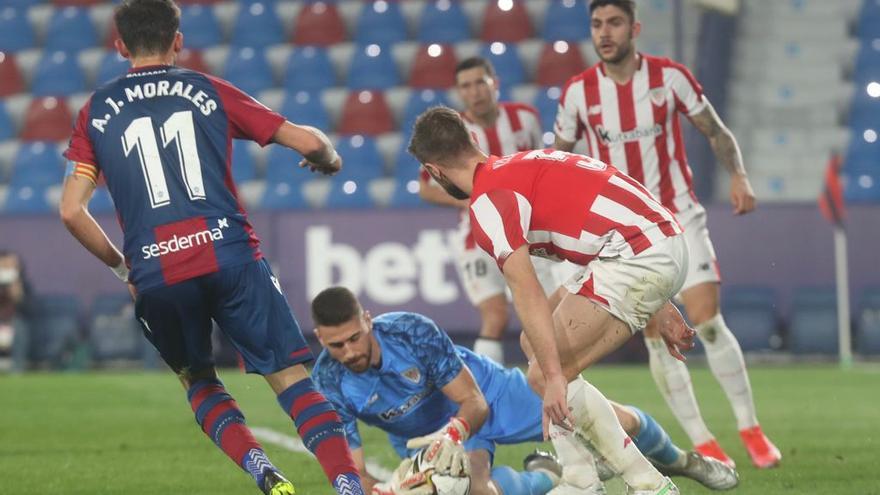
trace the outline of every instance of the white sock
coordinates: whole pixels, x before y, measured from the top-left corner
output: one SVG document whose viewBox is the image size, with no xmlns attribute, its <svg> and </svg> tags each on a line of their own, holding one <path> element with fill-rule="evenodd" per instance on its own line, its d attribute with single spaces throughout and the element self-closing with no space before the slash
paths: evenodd
<svg viewBox="0 0 880 495">
<path fill-rule="evenodd" d="M 711 319 L 696 326 L 697 332 L 706 349 L 706 355 L 711 371 L 720 384 L 732 406 L 739 430 L 750 428 L 758 424 L 750 385 L 741 348 L 736 338 L 726 325 L 720 313 Z"/>
<path fill-rule="evenodd" d="M 504 355 L 502 342 L 498 340 L 478 337 L 474 344 L 473 351 L 478 354 L 488 357 L 499 364 L 504 365 Z"/>
<path fill-rule="evenodd" d="M 620 473 L 621 478 L 633 489 L 650 490 L 658 487 L 664 482 L 664 478 L 640 452 L 622 428 L 610 404 L 600 391 L 580 377 L 568 384 L 567 399 L 578 428 L 594 450 L 603 457 L 615 472 Z"/>
<path fill-rule="evenodd" d="M 662 339 L 654 339 L 645 337 L 645 342 L 649 352 L 649 364 L 652 375 L 667 404 L 691 441 L 693 445 L 700 445 L 714 439 L 702 418 L 694 393 L 689 372 L 685 364 L 670 355 Z"/>
<path fill-rule="evenodd" d="M 551 424 L 549 434 L 558 459 L 563 467 L 562 481 L 569 485 L 579 488 L 585 489 L 599 481 L 594 457 L 584 444 L 578 439 L 575 433 Z"/>
</svg>

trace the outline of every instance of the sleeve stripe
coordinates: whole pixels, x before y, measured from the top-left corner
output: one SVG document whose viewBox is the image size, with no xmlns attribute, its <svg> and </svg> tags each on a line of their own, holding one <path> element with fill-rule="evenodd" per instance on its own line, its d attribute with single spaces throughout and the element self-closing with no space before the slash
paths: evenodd
<svg viewBox="0 0 880 495">
<path fill-rule="evenodd" d="M 96 184 L 97 184 L 98 174 L 97 168 L 93 165 L 80 162 L 76 162 L 73 172 L 73 175 L 81 177 L 87 179 Z"/>
<path fill-rule="evenodd" d="M 491 242 L 493 251 L 492 254 L 498 261 L 511 254 L 513 251 L 504 234 L 504 225 L 501 216 L 490 199 L 486 195 L 482 195 L 474 201 L 471 207 L 480 229 L 484 232 Z"/>
</svg>

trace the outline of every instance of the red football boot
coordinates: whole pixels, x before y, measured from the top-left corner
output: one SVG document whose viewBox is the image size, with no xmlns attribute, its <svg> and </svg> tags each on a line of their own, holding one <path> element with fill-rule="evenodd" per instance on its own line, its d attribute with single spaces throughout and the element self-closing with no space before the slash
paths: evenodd
<svg viewBox="0 0 880 495">
<path fill-rule="evenodd" d="M 709 441 L 695 446 L 695 450 L 702 455 L 716 459 L 722 462 L 734 470 L 737 464 L 726 454 L 715 439 Z"/>
<path fill-rule="evenodd" d="M 760 426 L 756 426 L 739 432 L 742 440 L 754 465 L 758 468 L 765 469 L 775 467 L 779 464 L 782 456 L 779 450 L 763 433 Z"/>
</svg>

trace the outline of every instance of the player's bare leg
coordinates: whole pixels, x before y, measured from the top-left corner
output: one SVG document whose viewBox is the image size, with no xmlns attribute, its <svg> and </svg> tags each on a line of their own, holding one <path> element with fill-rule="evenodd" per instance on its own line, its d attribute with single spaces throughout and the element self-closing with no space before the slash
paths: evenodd
<svg viewBox="0 0 880 495">
<path fill-rule="evenodd" d="M 468 452 L 471 472 L 470 475 L 471 480 L 469 493 L 472 495 L 501 495 L 502 491 L 491 479 L 491 463 L 489 453 L 480 449 Z"/>
<path fill-rule="evenodd" d="M 486 356 L 503 365 L 504 361 L 503 346 L 503 335 L 509 321 L 508 302 L 504 292 L 492 296 L 480 302 L 476 306 L 480 314 L 481 322 L 480 332 L 473 349 L 476 353 Z"/>
<path fill-rule="evenodd" d="M 706 349 L 706 355 L 711 371 L 720 384 L 733 408 L 739 432 L 754 465 L 760 468 L 775 467 L 781 459 L 781 454 L 763 433 L 758 422 L 750 384 L 741 348 L 735 336 L 726 325 L 720 311 L 720 288 L 717 282 L 704 282 L 684 290 L 680 295 L 686 311 Z"/>
</svg>

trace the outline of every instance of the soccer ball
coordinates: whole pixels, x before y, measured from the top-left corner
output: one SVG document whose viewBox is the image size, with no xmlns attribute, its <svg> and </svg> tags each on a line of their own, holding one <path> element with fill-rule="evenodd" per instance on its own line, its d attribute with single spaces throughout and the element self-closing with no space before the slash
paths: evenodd
<svg viewBox="0 0 880 495">
<path fill-rule="evenodd" d="M 413 457 L 413 461 L 410 468 L 410 475 L 415 475 L 421 472 L 425 477 L 426 482 L 432 489 L 433 495 L 468 495 L 470 487 L 470 477 L 466 476 L 460 477 L 435 473 L 434 467 L 432 463 L 428 462 L 425 458 L 426 449 L 422 449 Z"/>
</svg>

